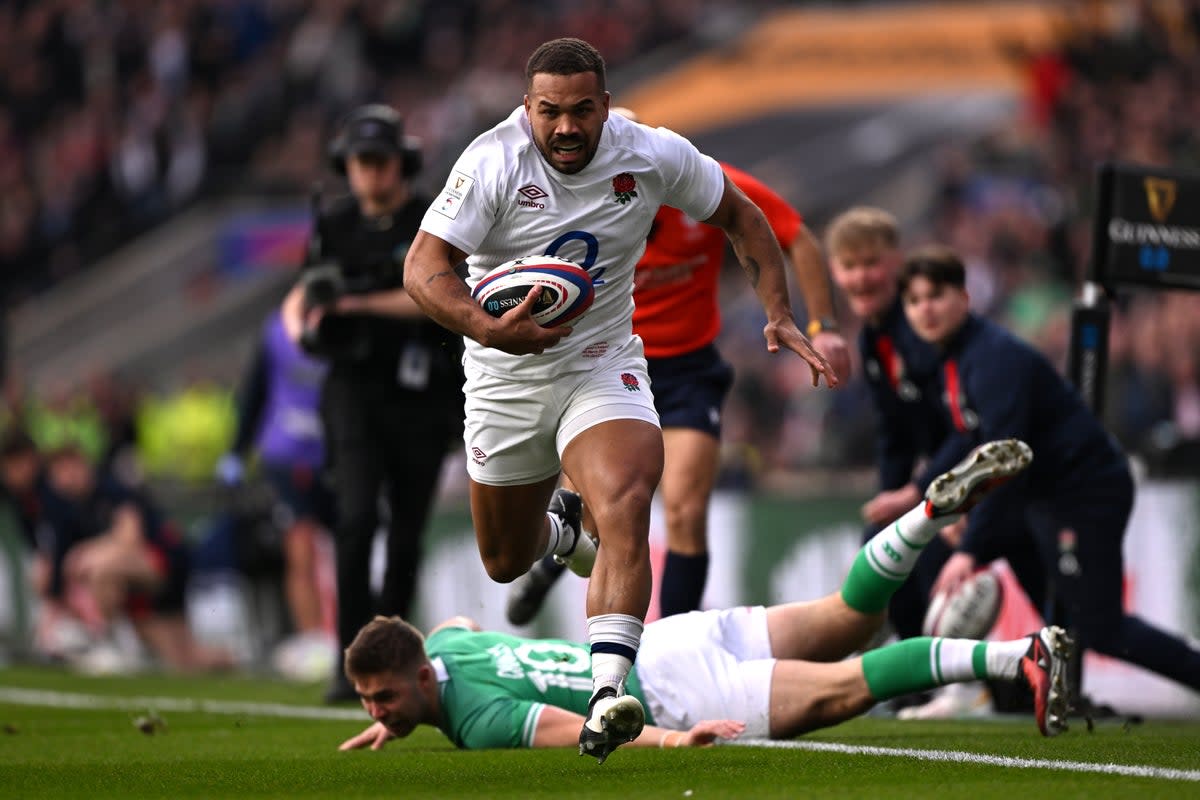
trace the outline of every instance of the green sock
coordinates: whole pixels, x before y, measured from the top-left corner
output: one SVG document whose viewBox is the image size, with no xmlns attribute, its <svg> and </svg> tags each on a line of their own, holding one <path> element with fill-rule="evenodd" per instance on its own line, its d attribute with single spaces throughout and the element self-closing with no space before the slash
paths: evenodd
<svg viewBox="0 0 1200 800">
<path fill-rule="evenodd" d="M 885 610 L 891 597 L 911 572 L 922 550 L 945 524 L 945 520 L 931 520 L 926 515 L 923 506 L 917 506 L 878 533 L 861 548 L 841 589 L 842 598 L 848 606 L 864 614 L 874 614 Z"/>
<path fill-rule="evenodd" d="M 865 653 L 862 657 L 863 673 L 873 697 L 880 701 L 950 683 L 987 678 L 1015 678 L 1017 663 L 1025 645 L 1025 641 L 993 643 L 970 640 L 927 637 L 915 637 Z"/>
<path fill-rule="evenodd" d="M 864 614 L 875 614 L 885 610 L 892 596 L 907 576 L 891 579 L 879 574 L 870 564 L 865 550 L 861 548 L 841 588 L 841 594 L 844 602 L 851 608 Z"/>
</svg>

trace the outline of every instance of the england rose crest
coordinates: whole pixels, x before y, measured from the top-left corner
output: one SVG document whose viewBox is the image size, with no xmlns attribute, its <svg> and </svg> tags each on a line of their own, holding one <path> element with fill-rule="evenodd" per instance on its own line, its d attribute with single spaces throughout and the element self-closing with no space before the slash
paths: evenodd
<svg viewBox="0 0 1200 800">
<path fill-rule="evenodd" d="M 622 373 L 620 377 L 623 384 L 626 389 L 631 392 L 640 391 L 640 387 L 639 382 L 636 376 L 630 373 Z"/>
<path fill-rule="evenodd" d="M 636 184 L 635 177 L 631 174 L 626 172 L 620 174 L 613 178 L 612 184 L 616 202 L 620 204 L 626 204 L 633 198 L 637 198 Z"/>
</svg>

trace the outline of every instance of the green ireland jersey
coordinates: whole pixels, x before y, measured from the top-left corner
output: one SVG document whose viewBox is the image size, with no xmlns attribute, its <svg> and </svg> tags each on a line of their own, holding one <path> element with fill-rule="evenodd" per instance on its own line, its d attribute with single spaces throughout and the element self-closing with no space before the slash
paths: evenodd
<svg viewBox="0 0 1200 800">
<path fill-rule="evenodd" d="M 528 639 L 495 632 L 475 632 L 459 626 L 439 630 L 426 640 L 426 651 L 439 677 L 442 720 L 441 729 L 457 747 L 468 749 L 531 747 L 540 713 L 547 704 L 585 715 L 592 688 L 590 648 L 583 644 L 553 639 Z M 647 705 L 634 668 L 627 679 L 626 691 Z M 653 723 L 647 709 L 647 724 Z"/>
</svg>

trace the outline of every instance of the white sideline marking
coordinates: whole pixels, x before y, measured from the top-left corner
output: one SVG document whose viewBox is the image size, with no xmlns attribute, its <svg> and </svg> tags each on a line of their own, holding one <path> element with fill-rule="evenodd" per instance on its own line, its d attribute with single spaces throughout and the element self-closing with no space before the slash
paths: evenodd
<svg viewBox="0 0 1200 800">
<path fill-rule="evenodd" d="M 206 713 L 323 720 L 343 720 L 370 721 L 361 709 L 294 706 L 282 704 L 148 696 L 120 697 L 7 687 L 0 687 L 0 702 L 29 706 L 99 710 L 201 712 Z"/>
<path fill-rule="evenodd" d="M 120 697 L 7 687 L 0 687 L 0 702 L 28 706 L 93 710 L 160 711 L 191 712 L 321 720 L 364 721 L 364 713 L 360 710 L 263 703 L 146 696 Z M 836 743 L 794 740 L 788 741 L 746 740 L 727 742 L 725 746 L 735 746 L 910 758 L 918 760 L 978 764 L 1014 768 L 1058 770 L 1074 772 L 1110 774 L 1200 783 L 1200 770 L 1186 770 L 1158 767 L 1001 756 L 958 751 L 851 745 Z"/>
<path fill-rule="evenodd" d="M 1135 777 L 1144 777 L 1176 781 L 1200 782 L 1200 770 L 1187 770 L 1159 767 L 1073 761 L 1054 759 L 1037 759 L 992 755 L 960 751 L 880 747 L 809 741 L 748 740 L 727 742 L 731 746 L 757 747 L 780 749 L 792 749 L 862 755 L 902 757 L 920 760 L 978 764 L 1014 768 L 1058 770 L 1075 772 L 1111 774 Z"/>
</svg>

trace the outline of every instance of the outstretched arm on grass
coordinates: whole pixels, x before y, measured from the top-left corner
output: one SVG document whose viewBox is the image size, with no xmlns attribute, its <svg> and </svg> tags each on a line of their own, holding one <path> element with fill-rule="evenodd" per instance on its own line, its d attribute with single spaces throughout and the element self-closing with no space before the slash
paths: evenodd
<svg viewBox="0 0 1200 800">
<path fill-rule="evenodd" d="M 646 726 L 639 738 L 632 742 L 630 746 L 671 748 L 709 746 L 720 740 L 734 739 L 746 729 L 744 723 L 730 720 L 707 720 L 699 722 L 686 732 L 651 726 Z M 540 716 L 533 743 L 533 747 L 573 747 L 577 745 L 583 719 L 580 715 L 552 706 L 547 706 Z M 381 722 L 376 722 L 358 734 L 344 741 L 339 747 L 340 751 L 368 748 L 380 751 L 394 737 Z"/>
<path fill-rule="evenodd" d="M 696 723 L 689 731 L 679 731 L 647 725 L 640 736 L 627 746 L 648 747 L 697 747 L 710 745 L 721 739 L 732 739 L 740 735 L 745 728 L 745 723 L 731 720 L 706 720 Z M 533 741 L 533 747 L 574 747 L 578 745 L 580 728 L 585 720 L 581 715 L 553 706 L 547 706 L 540 715 Z"/>
</svg>

